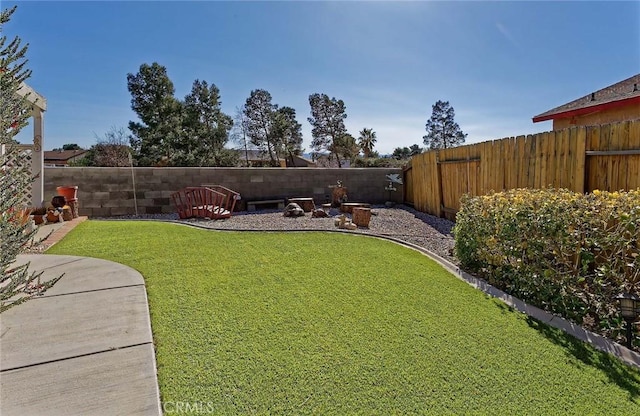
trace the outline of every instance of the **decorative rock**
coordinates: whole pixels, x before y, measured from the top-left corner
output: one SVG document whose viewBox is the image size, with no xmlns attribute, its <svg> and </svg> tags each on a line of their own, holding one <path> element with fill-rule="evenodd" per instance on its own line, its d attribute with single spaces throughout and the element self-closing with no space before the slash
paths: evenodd
<svg viewBox="0 0 640 416">
<path fill-rule="evenodd" d="M 335 222 L 335 226 L 341 229 L 355 230 L 357 229 L 357 225 L 353 224 L 351 221 L 346 219 L 346 215 L 342 214 L 341 216 L 336 218 L 334 224 Z"/>
<path fill-rule="evenodd" d="M 288 217 L 293 217 L 304 216 L 304 211 L 298 204 L 294 203 L 291 203 L 286 206 L 284 211 L 283 216 Z"/>
<path fill-rule="evenodd" d="M 287 202 L 289 203 L 293 203 L 297 204 L 306 212 L 312 212 L 315 208 L 315 204 L 313 198 L 289 198 Z"/>
<path fill-rule="evenodd" d="M 322 209 L 316 209 L 312 211 L 312 218 L 323 218 L 328 217 L 328 213 Z"/>
</svg>

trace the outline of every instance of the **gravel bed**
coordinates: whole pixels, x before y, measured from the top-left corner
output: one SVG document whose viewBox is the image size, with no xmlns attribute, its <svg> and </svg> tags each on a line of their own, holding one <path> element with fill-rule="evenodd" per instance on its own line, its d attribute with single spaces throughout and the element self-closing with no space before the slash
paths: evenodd
<svg viewBox="0 0 640 416">
<path fill-rule="evenodd" d="M 452 255 L 454 243 L 452 232 L 453 222 L 417 211 L 407 206 L 399 205 L 389 208 L 383 206 L 372 206 L 372 215 L 368 229 L 364 228 L 346 232 L 383 235 L 396 238 L 422 247 L 457 265 L 457 259 Z M 182 222 L 192 223 L 202 227 L 221 230 L 261 230 L 270 231 L 293 230 L 336 230 L 333 217 L 339 216 L 340 212 L 336 209 L 331 209 L 329 218 L 312 218 L 310 212 L 301 217 L 284 217 L 281 210 L 262 210 L 254 212 L 236 212 L 231 218 L 222 220 L 192 219 L 182 220 Z M 157 214 L 155 215 L 125 216 L 110 218 L 108 219 L 134 219 L 179 220 L 177 214 Z"/>
</svg>

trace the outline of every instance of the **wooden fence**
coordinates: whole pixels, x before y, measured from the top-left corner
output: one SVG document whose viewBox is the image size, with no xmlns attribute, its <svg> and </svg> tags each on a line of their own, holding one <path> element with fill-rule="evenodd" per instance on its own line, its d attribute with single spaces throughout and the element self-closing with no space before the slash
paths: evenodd
<svg viewBox="0 0 640 416">
<path fill-rule="evenodd" d="M 475 196 L 515 188 L 565 188 L 578 192 L 589 192 L 596 189 L 611 191 L 636 189 L 640 187 L 640 119 L 611 124 L 586 127 L 582 126 L 532 135 L 513 137 L 453 148 L 427 152 L 413 157 L 410 166 L 404 170 L 405 203 L 413 204 L 417 210 L 453 219 L 460 206 L 459 200 L 465 193 Z"/>
</svg>

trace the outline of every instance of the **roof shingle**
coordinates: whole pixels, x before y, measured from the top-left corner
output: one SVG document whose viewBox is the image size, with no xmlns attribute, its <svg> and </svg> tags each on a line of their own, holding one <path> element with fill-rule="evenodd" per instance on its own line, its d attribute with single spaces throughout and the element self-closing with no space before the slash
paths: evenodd
<svg viewBox="0 0 640 416">
<path fill-rule="evenodd" d="M 564 113 L 569 113 L 584 109 L 588 111 L 589 108 L 624 100 L 640 97 L 640 73 L 634 76 L 570 102 L 552 109 L 533 117 L 533 122 L 537 122 L 542 121 L 559 118 L 563 118 Z"/>
</svg>

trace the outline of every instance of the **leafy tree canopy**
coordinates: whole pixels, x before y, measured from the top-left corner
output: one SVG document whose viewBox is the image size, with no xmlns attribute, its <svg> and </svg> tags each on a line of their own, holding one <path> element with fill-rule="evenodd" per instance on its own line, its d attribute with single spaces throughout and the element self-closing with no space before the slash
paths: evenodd
<svg viewBox="0 0 640 416">
<path fill-rule="evenodd" d="M 302 126 L 296 119 L 296 111 L 291 107 L 281 107 L 271 102 L 271 95 L 268 91 L 259 89 L 252 91 L 244 106 L 241 121 L 243 125 L 238 134 L 248 138 L 251 145 L 261 150 L 268 156 L 273 166 L 278 166 L 281 158 L 292 161 L 293 156 L 301 154 L 303 138 L 301 130 Z M 245 148 L 249 147 L 245 142 Z"/>
<path fill-rule="evenodd" d="M 174 87 L 166 72 L 166 68 L 154 62 L 152 65 L 142 64 L 137 74 L 128 73 L 127 77 L 128 89 L 132 96 L 131 104 L 133 110 L 138 116 L 141 122 L 129 121 L 129 128 L 132 134 L 130 142 L 139 164 L 143 166 L 152 166 L 162 164 L 171 164 L 172 153 L 180 143 L 183 134 L 182 123 L 184 117 L 182 104 L 174 97 Z"/>
<path fill-rule="evenodd" d="M 424 149 L 419 146 L 420 145 L 414 144 L 409 147 L 411 156 L 417 155 L 422 153 Z"/>
<path fill-rule="evenodd" d="M 399 160 L 405 160 L 423 152 L 423 149 L 416 144 L 414 144 L 409 147 L 399 147 L 395 148 L 392 154 L 392 158 Z"/>
<path fill-rule="evenodd" d="M 132 96 L 132 110 L 138 115 L 140 122 L 131 121 L 128 126 L 132 134 L 130 142 L 138 164 L 144 166 L 170 165 L 175 166 L 227 166 L 235 163 L 233 157 L 224 147 L 228 140 L 233 121 L 230 117 L 222 112 L 219 89 L 213 84 L 209 85 L 206 81 L 195 80 L 189 93 L 182 102 L 174 97 L 174 86 L 167 74 L 166 68 L 157 63 L 141 65 L 138 73 L 127 75 L 128 88 Z"/>
<path fill-rule="evenodd" d="M 220 90 L 213 84 L 209 85 L 206 81 L 195 80 L 190 93 L 184 99 L 184 133 L 178 146 L 182 161 L 177 158 L 176 163 L 181 166 L 223 166 L 229 163 L 227 154 L 223 149 L 229 138 L 229 133 L 233 125 L 233 119 L 221 111 Z"/>
<path fill-rule="evenodd" d="M 402 160 L 409 159 L 411 155 L 411 151 L 410 148 L 406 147 L 398 147 L 396 148 L 395 148 L 392 154 L 392 157 L 398 160 Z"/>
<path fill-rule="evenodd" d="M 288 160 L 293 164 L 293 156 L 299 156 L 302 152 L 303 135 L 301 130 L 302 126 L 296 119 L 296 112 L 294 108 L 284 106 L 280 108 L 273 113 L 272 131 L 274 139 L 277 144 L 278 153 L 284 158 Z"/>
<path fill-rule="evenodd" d="M 72 144 L 65 144 L 61 147 L 63 148 L 54 148 L 53 151 L 61 151 L 80 150 L 84 150 L 83 148 L 78 145 L 74 143 Z"/>
</svg>

